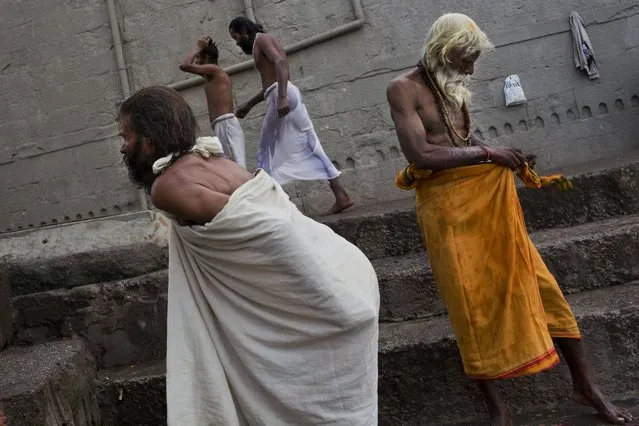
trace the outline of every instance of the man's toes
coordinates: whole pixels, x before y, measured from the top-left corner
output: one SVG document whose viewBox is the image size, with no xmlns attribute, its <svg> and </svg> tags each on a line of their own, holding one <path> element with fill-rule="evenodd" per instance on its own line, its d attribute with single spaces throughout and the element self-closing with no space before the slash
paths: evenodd
<svg viewBox="0 0 639 426">
<path fill-rule="evenodd" d="M 607 412 L 599 414 L 609 423 L 619 425 L 623 425 L 627 423 L 625 419 L 619 415 L 613 412 Z"/>
<path fill-rule="evenodd" d="M 632 421 L 634 417 L 628 410 L 621 408 L 619 409 L 618 410 L 618 415 L 620 416 L 628 423 Z"/>
</svg>

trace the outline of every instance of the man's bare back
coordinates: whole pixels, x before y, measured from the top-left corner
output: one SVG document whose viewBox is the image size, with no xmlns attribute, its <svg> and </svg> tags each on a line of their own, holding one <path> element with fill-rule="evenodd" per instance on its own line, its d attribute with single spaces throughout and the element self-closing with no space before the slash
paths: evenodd
<svg viewBox="0 0 639 426">
<path fill-rule="evenodd" d="M 221 67 L 217 65 L 217 57 L 211 59 L 210 54 L 211 48 L 216 56 L 217 54 L 217 49 L 213 40 L 209 37 L 204 37 L 199 39 L 194 49 L 188 54 L 180 65 L 180 70 L 202 76 L 205 80 L 205 91 L 210 122 L 225 114 L 233 113 L 234 108 L 232 90 L 232 83 L 230 77 Z"/>
<path fill-rule="evenodd" d="M 204 224 L 212 220 L 225 206 L 233 192 L 252 178 L 252 174 L 232 161 L 219 157 L 204 158 L 197 154 L 187 154 L 177 160 L 171 165 L 156 179 L 151 190 L 152 202 L 156 207 L 177 217 L 182 224 Z"/>
</svg>

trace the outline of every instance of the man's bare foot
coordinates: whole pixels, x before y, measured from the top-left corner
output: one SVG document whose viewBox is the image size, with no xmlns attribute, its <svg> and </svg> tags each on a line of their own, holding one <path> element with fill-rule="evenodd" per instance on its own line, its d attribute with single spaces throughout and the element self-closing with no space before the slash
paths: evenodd
<svg viewBox="0 0 639 426">
<path fill-rule="evenodd" d="M 351 208 L 355 203 L 347 196 L 336 200 L 335 204 L 324 214 L 325 216 L 340 213 L 347 209 Z"/>
<path fill-rule="evenodd" d="M 491 426 L 512 426 L 512 419 L 507 415 L 499 415 L 491 418 Z"/>
<path fill-rule="evenodd" d="M 607 400 L 596 386 L 593 386 L 590 390 L 584 391 L 574 390 L 573 399 L 579 404 L 594 408 L 606 422 L 619 425 L 628 424 L 633 420 L 632 414 L 627 410 L 616 406 L 612 404 Z"/>
</svg>

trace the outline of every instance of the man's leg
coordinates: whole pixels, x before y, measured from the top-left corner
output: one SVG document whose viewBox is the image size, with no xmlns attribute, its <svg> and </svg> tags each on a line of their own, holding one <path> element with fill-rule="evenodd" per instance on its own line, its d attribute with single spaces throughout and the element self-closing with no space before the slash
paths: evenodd
<svg viewBox="0 0 639 426">
<path fill-rule="evenodd" d="M 496 426 L 512 426 L 512 420 L 508 414 L 506 406 L 500 398 L 497 382 L 493 380 L 476 380 L 477 383 L 483 395 L 486 402 L 489 414 L 491 418 L 491 425 Z"/>
<path fill-rule="evenodd" d="M 608 422 L 615 424 L 624 424 L 630 422 L 632 417 L 628 412 L 613 405 L 604 397 L 592 378 L 580 337 L 580 333 L 574 316 L 557 282 L 546 266 L 538 252 L 530 242 L 541 297 L 546 314 L 546 318 L 549 330 L 554 342 L 559 348 L 569 368 L 573 381 L 574 398 L 578 403 L 592 407 Z"/>
<path fill-rule="evenodd" d="M 579 339 L 563 338 L 555 338 L 554 341 L 560 349 L 565 359 L 570 371 L 573 381 L 574 398 L 577 403 L 592 407 L 607 421 L 613 424 L 623 424 L 630 423 L 633 417 L 627 410 L 617 407 L 609 402 L 594 382 L 585 355 L 582 343 Z"/>
<path fill-rule="evenodd" d="M 333 206 L 329 210 L 325 215 L 329 215 L 339 213 L 353 206 L 354 204 L 338 177 L 328 181 L 334 195 L 336 200 Z"/>
</svg>

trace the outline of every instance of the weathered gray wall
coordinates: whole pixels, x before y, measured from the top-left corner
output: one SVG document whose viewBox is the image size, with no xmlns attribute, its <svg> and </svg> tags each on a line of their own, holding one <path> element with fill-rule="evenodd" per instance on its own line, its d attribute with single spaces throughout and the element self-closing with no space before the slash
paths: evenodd
<svg viewBox="0 0 639 426">
<path fill-rule="evenodd" d="M 389 80 L 417 62 L 427 29 L 436 17 L 447 11 L 462 11 L 474 17 L 498 47 L 479 61 L 474 84 L 473 118 L 487 142 L 512 144 L 537 153 L 541 167 L 553 167 L 600 158 L 639 147 L 639 72 L 639 8 L 634 0 L 592 0 L 545 2 L 542 8 L 532 1 L 439 1 L 434 2 L 362 0 L 367 23 L 362 29 L 289 56 L 293 81 L 300 86 L 327 154 L 344 170 L 344 181 L 361 204 L 411 196 L 393 188 L 394 171 L 403 165 L 385 99 L 385 88 Z M 30 1 L 4 2 L 0 8 L 0 105 L 2 142 L 0 149 L 0 188 L 0 231 L 109 214 L 139 208 L 137 192 L 129 185 L 118 154 L 117 127 L 113 125 L 114 107 L 122 98 L 104 1 Z M 229 19 L 244 12 L 241 0 L 152 1 L 116 0 L 129 77 L 133 90 L 152 84 L 171 84 L 190 77 L 176 67 L 200 35 L 210 34 L 220 43 L 222 66 L 246 60 L 227 33 Z M 351 0 L 310 1 L 288 0 L 281 1 L 253 0 L 256 18 L 285 45 L 354 20 Z M 593 82 L 574 68 L 568 18 L 571 9 L 583 15 L 601 70 L 601 79 Z M 288 188 L 294 199 L 310 213 L 323 209 L 331 199 L 325 184 L 295 184 Z M 503 79 L 512 72 L 519 75 L 529 102 L 524 106 L 504 108 Z M 242 103 L 259 89 L 258 75 L 252 70 L 233 75 L 236 100 Z M 201 86 L 182 91 L 197 113 L 204 134 L 211 134 Z M 258 106 L 244 122 L 249 159 L 254 156 L 262 109 Z"/>
<path fill-rule="evenodd" d="M 0 232 L 120 212 L 136 207 L 137 193 L 131 187 L 118 155 L 117 128 L 113 123 L 115 105 L 121 98 L 105 2 L 100 0 L 75 1 L 26 0 L 2 2 L 0 8 L 0 180 Z"/>
</svg>

